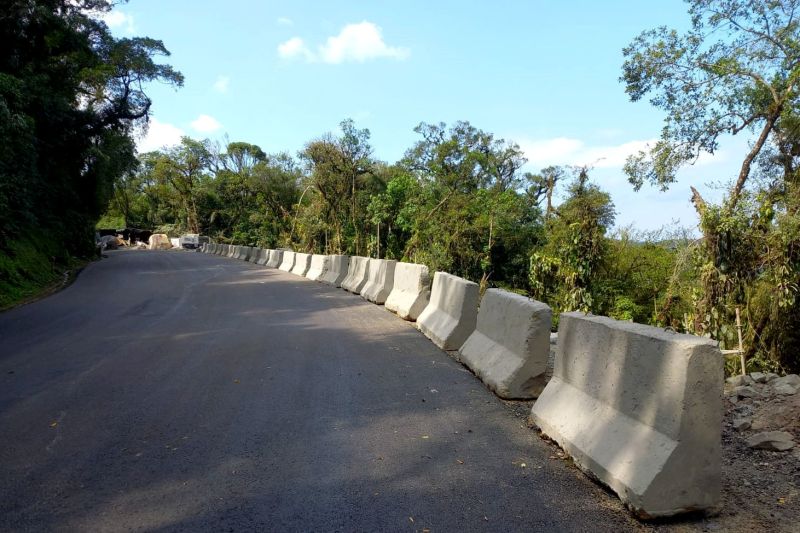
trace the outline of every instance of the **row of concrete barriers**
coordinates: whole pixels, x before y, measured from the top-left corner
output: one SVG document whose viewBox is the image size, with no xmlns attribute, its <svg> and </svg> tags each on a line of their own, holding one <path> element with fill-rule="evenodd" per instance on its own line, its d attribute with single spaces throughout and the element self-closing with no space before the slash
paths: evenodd
<svg viewBox="0 0 800 533">
<path fill-rule="evenodd" d="M 477 284 L 443 272 L 436 272 L 431 283 L 427 266 L 386 260 L 338 255 L 321 255 L 208 243 L 202 251 L 268 266 L 347 290 L 388 309 L 407 320 L 416 321 L 417 328 L 443 350 L 458 351 L 460 360 L 500 397 L 507 399 L 537 399 L 530 415 L 541 431 L 567 451 L 579 467 L 611 488 L 638 516 L 651 518 L 719 507 L 721 487 L 722 356 L 712 340 L 581 313 L 563 313 L 559 319 L 559 332 L 552 378 L 546 382 L 552 312 L 546 304 L 500 289 L 488 289 L 481 300 Z"/>
</svg>

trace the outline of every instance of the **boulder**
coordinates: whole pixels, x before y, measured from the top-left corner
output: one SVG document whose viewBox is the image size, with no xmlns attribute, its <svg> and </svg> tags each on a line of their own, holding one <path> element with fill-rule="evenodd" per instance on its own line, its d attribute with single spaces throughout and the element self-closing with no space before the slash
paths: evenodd
<svg viewBox="0 0 800 533">
<path fill-rule="evenodd" d="M 746 439 L 747 445 L 751 448 L 768 450 L 773 451 L 785 451 L 793 448 L 795 444 L 793 437 L 790 433 L 783 431 L 770 431 L 755 434 Z"/>
</svg>

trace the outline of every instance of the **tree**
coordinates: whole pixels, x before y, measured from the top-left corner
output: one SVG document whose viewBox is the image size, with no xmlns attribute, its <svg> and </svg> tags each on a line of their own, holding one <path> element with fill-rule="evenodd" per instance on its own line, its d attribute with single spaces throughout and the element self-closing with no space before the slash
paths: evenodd
<svg viewBox="0 0 800 533">
<path fill-rule="evenodd" d="M 0 234 L 0 250 L 6 250 L 10 241 L 35 232 L 47 232 L 51 241 L 64 243 L 61 253 L 84 253 L 93 248 L 93 224 L 108 204 L 114 180 L 136 167 L 133 131 L 147 124 L 151 103 L 144 90 L 145 84 L 157 80 L 180 87 L 184 78 L 169 66 L 154 62 L 153 57 L 170 55 L 162 42 L 148 38 L 115 39 L 97 15 L 112 8 L 110 0 L 11 0 L 4 3 L 0 24 L 0 41 L 4 44 L 0 58 Z"/>
<path fill-rule="evenodd" d="M 189 233 L 200 233 L 197 200 L 198 187 L 207 175 L 211 159 L 211 154 L 208 141 L 197 141 L 187 137 L 182 137 L 181 144 L 162 152 L 158 152 L 150 156 L 152 167 L 152 175 L 157 181 L 169 185 L 177 195 L 180 200 L 185 218 L 185 226 Z"/>
<path fill-rule="evenodd" d="M 703 237 L 689 266 L 698 285 L 694 293 L 690 331 L 714 337 L 731 347 L 736 336 L 732 323 L 736 308 L 744 309 L 746 358 L 758 367 L 800 369 L 800 338 L 794 333 L 800 323 L 800 301 L 797 290 L 800 285 L 800 229 L 797 162 L 800 151 L 798 142 L 800 57 L 799 0 L 693 0 L 689 2 L 691 29 L 684 34 L 663 28 L 642 32 L 624 51 L 623 80 L 632 101 L 652 93 L 651 104 L 667 112 L 661 138 L 650 151 L 630 157 L 624 169 L 637 189 L 646 181 L 667 189 L 680 167 L 695 160 L 703 152 L 714 153 L 722 135 L 752 134 L 751 144 L 721 206 L 710 203 L 692 186 L 692 200 L 698 213 Z"/>
<path fill-rule="evenodd" d="M 728 208 L 733 209 L 741 196 L 751 172 L 754 161 L 777 131 L 781 118 L 789 116 L 797 104 L 800 69 L 800 50 L 798 10 L 800 3 L 796 0 L 689 0 L 692 28 L 683 35 L 664 27 L 643 32 L 623 51 L 625 58 L 622 77 L 631 100 L 636 101 L 652 93 L 651 103 L 666 112 L 665 125 L 659 142 L 648 152 L 643 151 L 629 159 L 625 169 L 632 183 L 639 189 L 646 180 L 665 188 L 675 180 L 675 174 L 680 167 L 697 159 L 702 152 L 715 153 L 721 136 L 751 131 L 757 134 L 755 141 L 741 163 L 741 168 L 728 197 Z M 695 190 L 695 205 L 702 210 L 702 204 Z"/>
<path fill-rule="evenodd" d="M 541 249 L 534 252 L 530 259 L 530 278 L 534 297 L 551 305 L 556 314 L 565 311 L 599 312 L 602 308 L 598 297 L 600 292 L 599 275 L 607 259 L 608 249 L 608 240 L 605 235 L 606 231 L 614 222 L 615 212 L 610 195 L 589 182 L 588 170 L 584 167 L 576 169 L 576 175 L 568 190 L 568 197 L 554 212 L 545 227 L 547 241 Z"/>
<path fill-rule="evenodd" d="M 481 281 L 485 288 L 491 278 L 497 282 L 498 267 L 497 260 L 509 254 L 516 257 L 520 247 L 529 246 L 538 223 L 538 209 L 527 195 L 523 198 L 518 191 L 522 181 L 520 170 L 526 161 L 517 144 L 507 142 L 464 122 L 458 122 L 449 128 L 444 124 L 419 124 L 415 130 L 423 138 L 405 153 L 401 163 L 421 184 L 421 194 L 416 198 L 414 228 L 403 255 L 425 263 L 433 269 L 443 270 Z M 521 255 L 527 258 L 527 247 Z"/>
</svg>

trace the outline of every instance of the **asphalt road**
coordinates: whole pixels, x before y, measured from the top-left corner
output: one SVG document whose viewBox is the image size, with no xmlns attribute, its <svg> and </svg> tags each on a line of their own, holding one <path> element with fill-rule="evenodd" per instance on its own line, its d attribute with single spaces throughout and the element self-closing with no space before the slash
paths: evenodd
<svg viewBox="0 0 800 533">
<path fill-rule="evenodd" d="M 557 448 L 543 440 L 469 372 L 404 321 L 357 296 L 280 271 L 200 253 L 122 251 L 89 266 L 70 287 L 44 300 L 0 314 L 0 531 L 422 531 L 617 531 L 640 528 L 616 499 L 556 455 Z"/>
</svg>

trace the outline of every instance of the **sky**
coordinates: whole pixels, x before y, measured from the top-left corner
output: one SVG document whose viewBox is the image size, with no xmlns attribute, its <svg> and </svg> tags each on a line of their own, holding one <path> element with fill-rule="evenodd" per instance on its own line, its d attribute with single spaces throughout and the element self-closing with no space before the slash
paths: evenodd
<svg viewBox="0 0 800 533">
<path fill-rule="evenodd" d="M 697 224 L 688 186 L 695 185 L 708 200 L 720 198 L 723 184 L 736 174 L 748 141 L 740 138 L 723 141 L 720 150 L 681 172 L 679 181 L 666 193 L 648 186 L 635 193 L 621 170 L 626 157 L 658 138 L 665 115 L 645 101 L 630 103 L 621 82 L 622 51 L 641 31 L 663 25 L 681 30 L 689 26 L 685 3 L 679 0 L 637 1 L 458 1 L 276 1 L 230 0 L 223 2 L 172 0 L 129 0 L 104 17 L 116 36 L 147 36 L 162 40 L 172 56 L 160 59 L 185 74 L 183 89 L 153 83 L 146 89 L 153 102 L 150 130 L 137 143 L 141 152 L 179 143 L 181 136 L 251 142 L 269 153 L 285 151 L 295 154 L 309 141 L 338 129 L 339 122 L 351 117 L 359 128 L 369 128 L 375 158 L 393 163 L 421 137 L 412 130 L 421 122 L 451 124 L 461 119 L 500 138 L 519 143 L 528 160 L 525 170 L 534 172 L 548 165 L 590 165 L 592 180 L 611 194 L 617 213 L 616 226 L 652 230 L 671 224 L 693 229 Z"/>
</svg>

